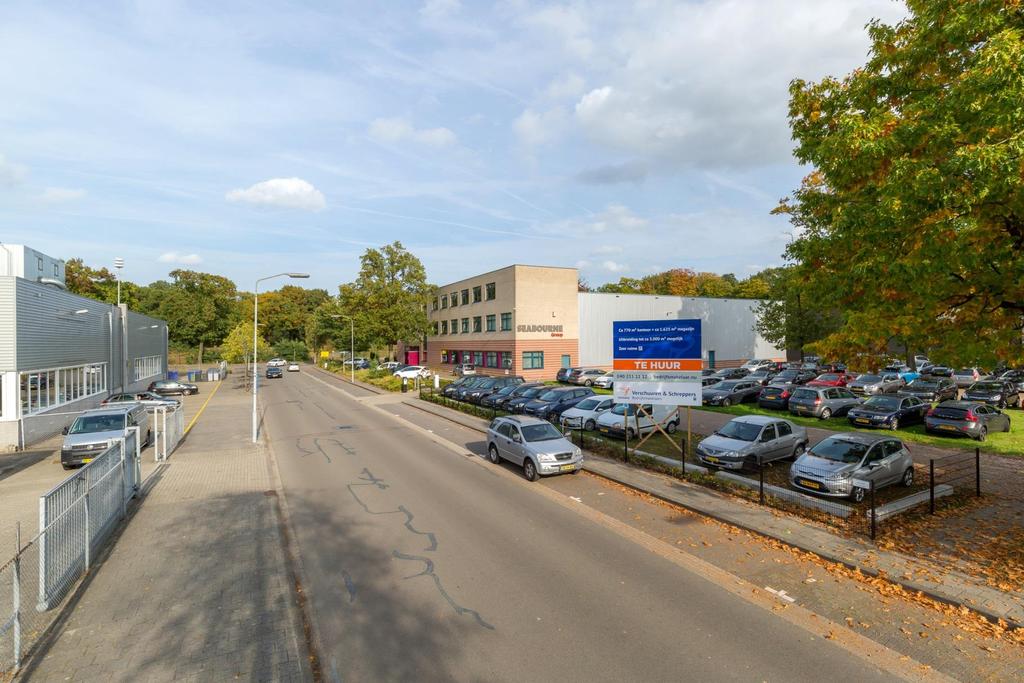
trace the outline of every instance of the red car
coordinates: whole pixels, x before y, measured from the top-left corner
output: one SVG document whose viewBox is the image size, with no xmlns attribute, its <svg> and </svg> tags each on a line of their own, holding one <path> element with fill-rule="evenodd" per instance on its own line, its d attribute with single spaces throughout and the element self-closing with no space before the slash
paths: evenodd
<svg viewBox="0 0 1024 683">
<path fill-rule="evenodd" d="M 819 376 L 815 379 L 807 383 L 807 387 L 846 387 L 848 383 L 854 380 L 856 376 L 845 373 L 826 373 Z"/>
</svg>

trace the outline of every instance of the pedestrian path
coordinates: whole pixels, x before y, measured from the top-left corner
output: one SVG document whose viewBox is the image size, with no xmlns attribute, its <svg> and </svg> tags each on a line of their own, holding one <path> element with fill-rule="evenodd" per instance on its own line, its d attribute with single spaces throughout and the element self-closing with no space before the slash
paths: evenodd
<svg viewBox="0 0 1024 683">
<path fill-rule="evenodd" d="M 301 621 L 281 539 L 280 520 L 269 452 L 248 442 L 251 393 L 225 384 L 167 465 L 153 477 L 152 486 L 112 548 L 70 602 L 67 611 L 21 673 L 24 681 L 222 681 L 240 679 L 259 681 L 298 681 L 311 679 Z"/>
</svg>

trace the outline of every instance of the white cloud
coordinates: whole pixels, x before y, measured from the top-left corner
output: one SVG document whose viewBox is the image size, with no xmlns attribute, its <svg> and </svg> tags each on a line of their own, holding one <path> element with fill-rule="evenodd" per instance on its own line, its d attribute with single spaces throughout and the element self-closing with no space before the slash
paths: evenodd
<svg viewBox="0 0 1024 683">
<path fill-rule="evenodd" d="M 47 187 L 39 196 L 40 200 L 47 203 L 61 203 L 74 201 L 84 198 L 88 193 L 82 189 Z"/>
<path fill-rule="evenodd" d="M 611 232 L 617 232 L 634 233 L 644 229 L 649 225 L 649 221 L 634 214 L 628 207 L 618 204 L 611 204 L 600 214 L 596 218 L 590 225 L 591 230 L 598 233 Z"/>
<path fill-rule="evenodd" d="M 27 170 L 24 166 L 7 161 L 4 155 L 0 153 L 0 187 L 12 187 L 21 184 L 27 175 Z"/>
<path fill-rule="evenodd" d="M 628 266 L 611 260 L 604 260 L 601 265 L 603 269 L 611 273 L 618 273 L 626 271 L 628 268 Z"/>
<path fill-rule="evenodd" d="M 539 29 L 551 35 L 568 55 L 585 60 L 590 57 L 594 51 L 594 44 L 590 37 L 590 23 L 584 9 L 575 6 L 551 5 L 537 11 L 529 15 L 525 19 L 526 24 Z"/>
<path fill-rule="evenodd" d="M 196 265 L 203 261 L 202 257 L 194 253 L 186 254 L 173 251 L 167 252 L 160 255 L 157 260 L 162 263 L 176 264 L 181 265 Z"/>
<path fill-rule="evenodd" d="M 548 143 L 557 137 L 564 128 L 566 117 L 565 111 L 561 108 L 555 108 L 545 112 L 539 113 L 531 109 L 525 109 L 513 123 L 513 128 L 521 144 L 531 149 Z"/>
<path fill-rule="evenodd" d="M 246 189 L 233 189 L 226 194 L 227 201 L 269 206 L 273 206 L 313 211 L 325 209 L 326 203 L 324 195 L 309 182 L 300 178 L 276 178 L 257 183 Z"/>
<path fill-rule="evenodd" d="M 427 0 L 419 11 L 420 15 L 425 19 L 433 21 L 446 18 L 461 11 L 461 5 L 460 0 Z"/>
<path fill-rule="evenodd" d="M 368 131 L 369 136 L 373 139 L 383 143 L 392 144 L 408 141 L 413 141 L 428 146 L 438 148 L 452 146 L 457 143 L 457 135 L 449 129 L 443 127 L 424 129 L 417 129 L 406 119 L 399 117 L 379 118 L 371 122 Z"/>
</svg>

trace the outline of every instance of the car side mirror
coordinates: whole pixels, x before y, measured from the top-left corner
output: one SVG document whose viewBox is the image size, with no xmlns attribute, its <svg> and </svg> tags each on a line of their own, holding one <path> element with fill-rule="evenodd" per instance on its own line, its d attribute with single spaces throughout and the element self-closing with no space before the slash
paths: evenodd
<svg viewBox="0 0 1024 683">
<path fill-rule="evenodd" d="M 69 426 L 66 426 L 62 428 L 61 433 L 63 435 L 67 435 L 69 432 Z"/>
<path fill-rule="evenodd" d="M 870 470 L 876 469 L 881 466 L 881 463 L 877 461 L 868 464 L 868 469 L 872 469 Z"/>
<path fill-rule="evenodd" d="M 514 433 L 512 436 L 512 440 L 517 444 L 522 443 L 522 439 L 520 435 L 518 433 Z"/>
</svg>

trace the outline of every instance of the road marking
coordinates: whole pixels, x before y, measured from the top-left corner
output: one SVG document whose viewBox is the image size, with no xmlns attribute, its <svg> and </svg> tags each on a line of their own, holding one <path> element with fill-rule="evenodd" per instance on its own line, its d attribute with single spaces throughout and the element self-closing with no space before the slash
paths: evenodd
<svg viewBox="0 0 1024 683">
<path fill-rule="evenodd" d="M 569 496 L 571 499 L 579 503 L 582 503 L 582 499 L 578 497 L 573 496 Z"/>
<path fill-rule="evenodd" d="M 780 598 L 790 603 L 794 603 L 796 598 L 789 596 L 785 590 L 776 590 L 768 586 L 765 586 L 765 590 L 768 592 L 776 595 Z"/>
<path fill-rule="evenodd" d="M 185 429 L 183 435 L 187 435 L 200 416 L 201 416 L 210 401 L 217 392 L 223 383 L 221 380 L 216 385 L 199 410 L 189 423 Z"/>
</svg>

